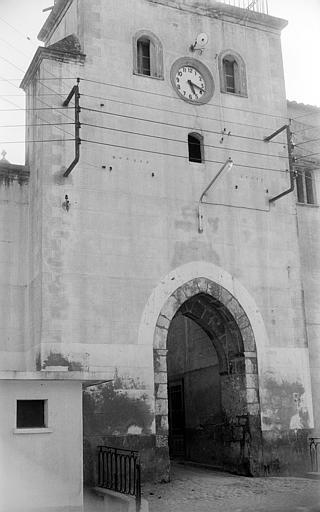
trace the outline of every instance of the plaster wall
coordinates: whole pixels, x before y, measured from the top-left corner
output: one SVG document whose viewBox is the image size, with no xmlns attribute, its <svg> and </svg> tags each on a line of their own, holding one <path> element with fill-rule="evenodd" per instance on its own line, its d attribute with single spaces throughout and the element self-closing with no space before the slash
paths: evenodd
<svg viewBox="0 0 320 512">
<path fill-rule="evenodd" d="M 319 127 L 319 112 L 317 108 L 308 105 L 298 104 L 294 102 L 288 102 L 288 109 L 289 117 L 293 118 L 292 129 L 296 146 L 294 152 L 301 164 L 301 168 L 297 167 L 299 173 L 305 168 L 313 169 L 313 185 L 315 197 L 315 204 L 297 204 L 299 242 L 305 309 L 306 327 L 310 358 L 310 366 L 315 419 L 314 426 L 314 436 L 320 436 L 320 402 L 319 398 L 320 370 L 320 319 L 319 308 L 320 286 L 320 245 L 319 241 L 320 221 L 319 199 L 320 195 L 319 174 L 320 162 L 317 154 L 318 150 L 317 134 Z M 310 155 L 304 160 L 302 155 Z"/>
<path fill-rule="evenodd" d="M 320 372 L 320 322 L 319 307 L 320 285 L 320 259 L 319 261 L 320 248 L 319 239 L 317 235 L 320 231 L 320 221 L 319 208 L 306 206 L 300 206 L 299 211 L 299 235 L 303 276 L 304 295 L 306 316 L 306 325 L 308 340 L 310 359 L 310 366 L 312 385 L 312 389 L 314 400 L 315 427 L 314 434 L 320 436 L 320 429 L 319 386 L 320 382 L 319 378 Z"/>
<path fill-rule="evenodd" d="M 266 143 L 261 139 L 285 121 L 286 109 L 279 35 L 273 30 L 261 30 L 143 1 L 139 1 L 128 17 L 128 5 L 110 2 L 108 11 L 102 9 L 102 3 L 96 0 L 85 13 L 86 24 L 82 44 L 87 57 L 81 73 L 86 78 L 116 85 L 112 87 L 84 81 L 80 83 L 83 107 L 103 112 L 82 111 L 82 133 L 81 162 L 68 178 L 58 182 L 57 175 L 71 156 L 66 144 L 52 144 L 46 155 L 46 167 L 41 174 L 43 231 L 42 248 L 42 341 L 48 353 L 70 353 L 75 360 L 100 371 L 105 364 L 122 367 L 124 373 L 138 364 L 151 388 L 150 346 L 135 350 L 139 320 L 148 296 L 162 275 L 189 261 L 206 260 L 222 267 L 243 283 L 254 297 L 265 321 L 270 345 L 274 347 L 306 347 L 294 199 L 291 194 L 269 207 L 268 198 L 288 187 L 287 164 L 282 135 L 273 143 Z M 202 56 L 192 55 L 210 67 L 217 89 L 209 105 L 196 107 L 179 100 L 172 89 L 169 78 L 170 67 L 179 56 L 190 55 L 189 47 L 196 34 L 203 31 L 209 34 L 210 42 Z M 164 44 L 164 81 L 132 74 L 132 36 L 144 27 L 154 32 Z M 222 164 L 211 162 L 200 164 L 190 163 L 187 158 L 187 133 L 197 130 L 205 135 L 205 146 L 206 159 L 224 162 L 229 155 L 235 160 L 234 168 L 206 198 L 211 204 L 204 206 L 204 233 L 199 235 L 197 227 L 197 202 L 203 190 Z M 220 93 L 216 55 L 226 47 L 236 48 L 247 64 L 248 98 Z M 62 76 L 62 64 L 47 61 L 42 71 Z M 63 211 L 62 204 L 66 192 L 72 205 L 69 212 Z M 232 133 L 221 142 L 221 131 L 224 127 Z M 63 71 L 68 76 L 80 71 L 66 67 Z M 84 123 L 102 125 L 106 130 L 89 127 Z M 92 144 L 84 141 L 89 140 L 107 145 Z M 243 109 L 240 122 L 237 109 Z M 130 131 L 146 134 L 133 135 Z M 151 134 L 161 138 L 152 139 Z"/>
<path fill-rule="evenodd" d="M 24 349 L 26 327 L 27 301 L 27 236 L 28 198 L 28 187 L 26 182 L 19 183 L 18 179 L 6 179 L 1 176 L 0 183 L 0 308 L 1 312 L 0 333 L 0 369 L 22 370 L 25 366 Z"/>
<path fill-rule="evenodd" d="M 30 381 L 1 381 L 0 388 L 0 401 L 2 410 L 7 412 L 2 417 L 0 424 L 1 454 L 1 489 L 0 508 L 1 512 L 42 511 L 48 510 L 57 512 L 82 511 L 82 388 L 81 383 L 62 382 Z M 36 433 L 28 433 L 24 430 L 19 432 L 16 428 L 16 403 L 17 399 L 43 399 L 48 401 L 48 428 Z"/>
<path fill-rule="evenodd" d="M 41 133 L 52 137 L 59 134 L 60 142 L 53 142 L 40 151 L 31 151 L 34 198 L 32 228 L 35 238 L 40 225 L 40 237 L 35 239 L 33 280 L 35 291 L 33 332 L 35 341 L 30 354 L 30 364 L 37 362 L 39 368 L 55 363 L 104 373 L 114 369 L 123 383 L 133 380 L 134 394 L 146 402 L 150 411 L 154 411 L 153 332 L 147 338 L 139 337 L 142 316 L 149 298 L 165 276 L 178 280 L 179 269 L 189 264 L 194 277 L 199 277 L 200 262 L 206 262 L 240 283 L 247 290 L 264 323 L 267 335 L 257 341 L 261 388 L 267 375 L 273 371 L 275 381 L 281 384 L 285 367 L 291 382 L 303 383 L 309 410 L 308 426 L 312 426 L 311 398 L 296 219 L 296 204 L 292 194 L 269 206 L 269 199 L 289 187 L 284 134 L 269 144 L 262 139 L 285 123 L 287 115 L 279 32 L 274 28 L 224 16 L 207 16 L 198 6 L 191 12 L 144 0 L 118 2 L 110 0 L 106 11 L 102 0 L 75 2 L 49 44 L 76 31 L 86 57 L 84 66 L 47 59 L 40 64 L 37 89 L 32 96 L 46 92 L 43 79 L 49 76 L 61 78 L 50 85 L 57 94 L 53 106 L 60 106 L 74 83 L 64 78 L 80 76 L 82 138 L 80 162 L 67 179 L 61 175 L 73 158 L 73 143 L 61 141 L 67 134 L 48 127 Z M 181 55 L 196 58 L 211 70 L 216 91 L 208 105 L 194 106 L 180 100 L 171 87 L 170 68 Z M 163 44 L 164 78 L 157 79 L 133 74 L 132 37 L 142 28 L 154 32 Z M 228 47 L 240 53 L 246 64 L 249 97 L 220 93 L 217 55 Z M 198 233 L 197 205 L 202 192 L 229 156 L 234 159 L 234 167 L 207 196 L 204 208 L 204 233 Z M 188 132 L 198 132 L 204 135 L 205 162 L 201 164 L 188 162 Z M 201 31 L 209 34 L 209 43 L 202 55 L 190 52 L 190 46 Z M 57 110 L 46 114 L 46 120 L 65 121 L 65 115 L 73 119 L 72 105 L 63 113 Z M 152 421 L 145 430 L 148 434 L 156 432 Z M 124 423 L 119 431 L 129 433 L 130 424 Z M 71 206 L 68 212 L 64 206 L 66 194 Z M 157 305 L 158 315 L 164 303 Z"/>
</svg>

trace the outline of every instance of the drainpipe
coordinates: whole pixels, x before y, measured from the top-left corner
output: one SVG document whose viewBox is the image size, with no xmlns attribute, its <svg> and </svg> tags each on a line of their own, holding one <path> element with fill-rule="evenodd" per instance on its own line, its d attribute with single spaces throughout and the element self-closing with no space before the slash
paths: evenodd
<svg viewBox="0 0 320 512">
<path fill-rule="evenodd" d="M 79 161 L 80 157 L 80 144 L 81 146 L 80 131 L 81 126 L 80 119 L 80 110 L 81 112 L 80 103 L 80 99 L 79 84 L 80 80 L 78 77 L 77 84 L 72 89 L 67 98 L 63 103 L 63 106 L 68 106 L 74 95 L 75 99 L 75 105 L 74 109 L 75 117 L 75 158 L 64 173 L 63 176 L 68 177 L 71 172 L 76 165 Z"/>
<path fill-rule="evenodd" d="M 201 195 L 201 196 L 198 203 L 198 229 L 199 233 L 203 233 L 203 214 L 202 209 L 203 199 L 206 194 L 226 168 L 228 169 L 226 170 L 231 170 L 233 163 L 232 159 L 229 157 L 228 159 L 223 165 L 216 175 L 211 181 Z"/>
</svg>

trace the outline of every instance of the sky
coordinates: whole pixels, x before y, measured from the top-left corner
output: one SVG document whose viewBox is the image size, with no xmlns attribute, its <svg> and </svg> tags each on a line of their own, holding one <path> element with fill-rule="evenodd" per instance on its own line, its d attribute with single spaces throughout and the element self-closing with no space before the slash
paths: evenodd
<svg viewBox="0 0 320 512">
<path fill-rule="evenodd" d="M 7 153 L 6 158 L 12 163 L 24 163 L 24 143 L 11 144 L 11 141 L 24 141 L 24 94 L 19 88 L 20 81 L 30 62 L 35 51 L 40 44 L 36 37 L 49 13 L 41 11 L 52 5 L 54 0 L 0 0 L 0 154 L 4 149 Z M 282 33 L 282 46 L 287 96 L 288 100 L 294 100 L 302 103 L 320 106 L 320 67 L 318 63 L 318 51 L 320 47 L 320 0 L 268 0 L 269 10 L 270 15 L 286 19 L 289 23 Z M 10 109 L 21 109 L 14 112 Z"/>
</svg>

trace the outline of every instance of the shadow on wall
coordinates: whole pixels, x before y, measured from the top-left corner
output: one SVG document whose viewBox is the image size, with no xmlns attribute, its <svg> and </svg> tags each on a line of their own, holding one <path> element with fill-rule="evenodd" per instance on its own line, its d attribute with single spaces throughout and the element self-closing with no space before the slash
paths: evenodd
<svg viewBox="0 0 320 512">
<path fill-rule="evenodd" d="M 152 430 L 154 415 L 150 406 L 149 398 L 145 390 L 145 385 L 138 378 L 134 379 L 126 376 L 120 377 L 115 370 L 114 381 L 88 388 L 83 394 L 83 421 L 84 443 L 84 482 L 86 486 L 96 485 L 97 479 L 97 446 L 101 445 L 130 450 L 140 451 L 141 457 L 141 463 L 143 478 L 146 474 L 146 467 L 155 467 L 153 459 L 155 442 Z"/>
<path fill-rule="evenodd" d="M 69 371 L 83 371 L 84 369 L 83 362 L 70 360 L 60 353 L 56 353 L 50 352 L 46 359 L 41 363 L 41 356 L 39 353 L 36 359 L 36 369 L 39 371 L 44 370 L 48 367 L 67 367 Z"/>
<path fill-rule="evenodd" d="M 85 435 L 119 435 L 142 434 L 151 434 L 151 427 L 154 417 L 147 399 L 147 394 L 139 391 L 145 387 L 139 380 L 135 380 L 131 378 L 120 378 L 116 371 L 114 381 L 102 385 L 96 386 L 85 391 L 83 396 L 84 432 Z"/>
<path fill-rule="evenodd" d="M 272 376 L 267 376 L 264 380 L 264 396 L 262 416 L 263 422 L 266 427 L 272 431 L 295 430 L 307 429 L 310 428 L 309 419 L 309 414 L 304 402 L 304 398 L 305 390 L 303 386 L 300 382 L 290 382 L 283 380 L 279 383 Z"/>
</svg>

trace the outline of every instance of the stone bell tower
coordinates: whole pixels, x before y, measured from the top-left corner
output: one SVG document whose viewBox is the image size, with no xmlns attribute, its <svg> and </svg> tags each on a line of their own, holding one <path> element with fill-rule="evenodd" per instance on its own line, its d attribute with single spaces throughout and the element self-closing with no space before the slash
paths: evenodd
<svg viewBox="0 0 320 512">
<path fill-rule="evenodd" d="M 140 0 L 119 2 L 115 0 L 61 0 L 56 3 L 38 37 L 46 46 L 39 48 L 21 84 L 27 95 L 27 153 L 30 181 L 29 329 L 25 365 L 38 371 L 60 366 L 67 372 L 93 372 L 109 382 L 92 387 L 84 395 L 85 476 L 88 482 L 95 481 L 95 446 L 103 444 L 141 451 L 143 477 L 167 479 L 170 453 L 178 443 L 181 456 L 247 474 L 260 474 L 265 465 L 276 472 L 303 470 L 306 459 L 306 437 L 313 424 L 307 342 L 305 332 L 294 195 L 287 194 L 279 201 L 272 200 L 291 186 L 287 142 L 284 132 L 268 143 L 264 139 L 288 122 L 280 39 L 286 21 L 267 15 L 262 0 L 255 11 L 211 0 Z M 300 451 L 295 450 L 298 429 Z M 51 141 L 38 146 L 39 138 Z"/>
</svg>

